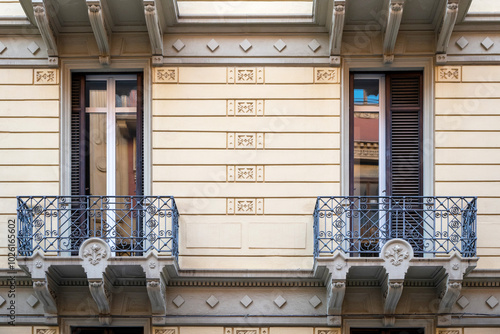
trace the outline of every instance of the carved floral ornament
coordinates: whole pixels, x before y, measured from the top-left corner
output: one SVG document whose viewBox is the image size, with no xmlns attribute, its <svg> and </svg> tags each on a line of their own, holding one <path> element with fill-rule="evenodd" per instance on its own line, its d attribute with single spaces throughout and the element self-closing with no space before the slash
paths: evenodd
<svg viewBox="0 0 500 334">
<path fill-rule="evenodd" d="M 175 328 L 164 328 L 154 327 L 153 330 L 153 334 L 176 334 L 176 332 L 177 332 Z"/>
<path fill-rule="evenodd" d="M 390 261 L 394 266 L 398 266 L 402 264 L 404 260 L 408 259 L 409 257 L 409 252 L 399 245 L 395 245 L 388 250 L 384 253 L 384 257 Z"/>
<path fill-rule="evenodd" d="M 461 329 L 451 329 L 447 328 L 449 329 L 437 329 L 436 332 L 438 334 L 461 334 Z"/>
<path fill-rule="evenodd" d="M 34 334 L 59 334 L 59 328 L 55 327 L 52 328 L 48 327 L 41 328 L 35 327 Z"/>
<path fill-rule="evenodd" d="M 100 245 L 96 244 L 92 244 L 91 246 L 86 249 L 83 253 L 83 257 L 88 259 L 89 262 L 93 265 L 97 265 L 102 260 L 100 259 L 104 259 L 107 257 L 107 253 L 105 249 L 103 249 Z"/>
<path fill-rule="evenodd" d="M 37 84 L 43 84 L 41 85 L 48 84 L 56 84 L 58 83 L 57 76 L 57 70 L 53 70 L 38 69 L 34 70 L 34 83 Z"/>
</svg>

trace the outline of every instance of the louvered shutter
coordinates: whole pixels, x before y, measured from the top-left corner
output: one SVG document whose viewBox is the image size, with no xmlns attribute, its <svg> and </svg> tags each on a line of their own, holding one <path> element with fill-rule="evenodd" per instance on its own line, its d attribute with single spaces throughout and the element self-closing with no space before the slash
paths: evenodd
<svg viewBox="0 0 500 334">
<path fill-rule="evenodd" d="M 416 72 L 414 73 L 400 73 L 388 74 L 386 78 L 387 108 L 387 194 L 392 196 L 391 235 L 395 237 L 403 238 L 410 242 L 417 253 L 422 249 L 422 243 L 420 237 L 422 233 L 422 213 L 419 196 L 422 196 L 422 107 L 423 103 L 422 94 L 422 73 Z"/>
<path fill-rule="evenodd" d="M 71 224 L 71 249 L 78 249 L 81 244 L 86 238 L 88 233 L 87 221 L 85 218 L 85 210 L 82 210 L 82 203 L 84 207 L 85 199 L 76 197 L 87 194 L 87 183 L 88 179 L 87 175 L 88 171 L 86 155 L 88 151 L 86 138 L 87 126 L 85 111 L 85 76 L 80 74 L 72 74 L 71 97 L 71 122 L 70 126 L 71 134 L 71 141 L 70 145 L 71 149 L 71 193 L 72 199 Z"/>
<path fill-rule="evenodd" d="M 73 74 L 72 78 L 71 107 L 71 196 L 85 195 L 87 191 L 85 181 L 86 177 L 86 164 L 85 157 L 86 145 L 85 134 L 86 130 L 85 113 L 85 75 Z"/>
<path fill-rule="evenodd" d="M 144 140 L 144 130 L 143 107 L 143 74 L 138 72 L 137 77 L 137 108 L 136 106 L 137 114 L 137 130 L 136 136 L 137 140 L 136 151 L 136 195 L 144 195 L 144 175 L 143 177 L 144 169 L 144 150 L 143 146 Z"/>
</svg>

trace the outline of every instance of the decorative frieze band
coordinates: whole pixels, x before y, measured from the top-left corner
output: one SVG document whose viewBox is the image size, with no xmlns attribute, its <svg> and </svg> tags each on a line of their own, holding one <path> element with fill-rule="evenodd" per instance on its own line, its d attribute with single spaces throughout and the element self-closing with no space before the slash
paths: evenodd
<svg viewBox="0 0 500 334">
<path fill-rule="evenodd" d="M 264 100 L 227 100 L 227 116 L 264 116 Z"/>
<path fill-rule="evenodd" d="M 264 140 L 264 133 L 227 133 L 227 149 L 264 149 L 265 145 Z"/>
<path fill-rule="evenodd" d="M 50 85 L 57 84 L 59 83 L 58 72 L 56 69 L 35 69 L 34 72 L 34 81 L 33 79 L 34 84 L 43 85 Z"/>
<path fill-rule="evenodd" d="M 227 166 L 227 182 L 264 182 L 264 166 L 260 165 L 261 166 L 249 166 L 245 165 L 243 166 L 234 165 Z"/>
<path fill-rule="evenodd" d="M 460 82 L 462 77 L 462 67 L 460 66 L 438 66 L 436 72 L 436 82 Z"/>
<path fill-rule="evenodd" d="M 227 198 L 227 214 L 244 215 L 259 215 L 264 214 L 264 198 Z"/>
</svg>

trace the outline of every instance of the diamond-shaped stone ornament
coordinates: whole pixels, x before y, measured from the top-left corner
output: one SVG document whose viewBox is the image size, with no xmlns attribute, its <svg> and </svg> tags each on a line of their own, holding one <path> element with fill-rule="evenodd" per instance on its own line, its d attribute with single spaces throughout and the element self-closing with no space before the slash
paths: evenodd
<svg viewBox="0 0 500 334">
<path fill-rule="evenodd" d="M 246 309 L 253 301 L 248 295 L 247 295 L 241 299 L 240 302 Z"/>
<path fill-rule="evenodd" d="M 499 303 L 498 299 L 493 296 L 491 296 L 486 300 L 486 304 L 492 309 L 496 307 Z"/>
<path fill-rule="evenodd" d="M 456 44 L 462 49 L 463 49 L 469 44 L 468 40 L 464 37 L 462 36 L 458 41 L 457 39 Z"/>
<path fill-rule="evenodd" d="M 213 53 L 219 46 L 219 45 L 213 38 L 207 45 L 207 46 Z"/>
<path fill-rule="evenodd" d="M 481 43 L 482 46 L 487 50 L 489 50 L 494 44 L 494 42 L 488 37 L 486 37 Z"/>
<path fill-rule="evenodd" d="M 182 296 L 178 295 L 172 302 L 179 308 L 185 301 Z"/>
<path fill-rule="evenodd" d="M 274 300 L 274 303 L 280 308 L 286 303 L 286 299 L 284 298 L 280 295 Z"/>
<path fill-rule="evenodd" d="M 1 55 L 6 48 L 7 50 L 7 48 L 0 40 L 0 53 Z"/>
<path fill-rule="evenodd" d="M 219 302 L 217 298 L 213 295 L 209 297 L 206 301 L 207 304 L 212 308 L 216 306 Z"/>
<path fill-rule="evenodd" d="M 246 52 L 252 47 L 252 44 L 247 40 L 249 39 L 245 39 L 244 41 L 240 43 L 240 47 Z"/>
<path fill-rule="evenodd" d="M 30 295 L 26 301 L 28 305 L 30 305 L 33 309 L 36 306 L 39 301 L 34 295 Z"/>
<path fill-rule="evenodd" d="M 2 304 L 4 304 L 6 300 L 1 296 L 0 297 L 0 307 L 4 305 Z"/>
<path fill-rule="evenodd" d="M 185 44 L 179 39 L 177 39 L 175 43 L 172 45 L 174 49 L 178 52 L 180 52 L 185 46 Z"/>
<path fill-rule="evenodd" d="M 322 302 L 316 295 L 312 297 L 309 301 L 310 304 L 315 308 L 319 306 Z"/>
<path fill-rule="evenodd" d="M 460 297 L 457 301 L 457 304 L 463 309 L 468 306 L 470 302 L 469 301 L 465 296 Z"/>
<path fill-rule="evenodd" d="M 33 54 L 35 54 L 40 48 L 37 43 L 33 42 L 32 42 L 27 46 L 29 47 L 27 47 L 29 51 Z"/>
<path fill-rule="evenodd" d="M 279 39 L 274 45 L 275 48 L 280 52 L 286 47 L 286 43 L 281 39 Z"/>
<path fill-rule="evenodd" d="M 321 46 L 319 42 L 315 39 L 313 39 L 308 45 L 309 48 L 314 52 L 316 52 L 320 47 Z"/>
</svg>

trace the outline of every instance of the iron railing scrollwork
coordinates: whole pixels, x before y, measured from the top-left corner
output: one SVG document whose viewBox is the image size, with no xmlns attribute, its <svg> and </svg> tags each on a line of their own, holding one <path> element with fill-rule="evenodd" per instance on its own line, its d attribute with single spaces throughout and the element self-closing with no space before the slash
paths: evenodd
<svg viewBox="0 0 500 334">
<path fill-rule="evenodd" d="M 415 256 L 446 254 L 457 251 L 464 257 L 474 257 L 476 253 L 476 244 L 477 236 L 476 231 L 477 197 L 380 197 L 344 196 L 342 197 L 318 197 L 314 213 L 314 256 L 317 257 L 324 253 L 331 254 L 339 250 L 354 256 L 377 256 L 384 244 L 388 241 L 395 238 L 402 238 L 409 242 L 413 248 Z"/>
<path fill-rule="evenodd" d="M 106 241 L 115 255 L 140 255 L 150 250 L 169 253 L 173 256 L 178 257 L 178 211 L 173 197 L 149 196 L 18 196 L 17 200 L 18 232 L 18 256 L 30 256 L 37 250 L 58 255 L 73 255 L 77 253 L 80 246 L 85 240 L 95 237 L 100 238 Z"/>
</svg>

